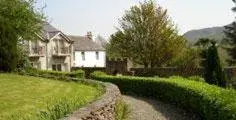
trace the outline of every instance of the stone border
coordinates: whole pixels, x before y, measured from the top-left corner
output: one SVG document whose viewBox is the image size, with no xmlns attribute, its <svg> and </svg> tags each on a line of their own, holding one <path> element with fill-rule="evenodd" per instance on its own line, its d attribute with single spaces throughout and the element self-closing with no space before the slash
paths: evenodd
<svg viewBox="0 0 236 120">
<path fill-rule="evenodd" d="M 110 83 L 96 82 L 98 81 L 89 80 L 87 81 L 86 79 L 86 82 L 90 82 L 95 83 L 93 82 L 104 85 L 106 92 L 96 101 L 85 106 L 74 112 L 68 117 L 65 118 L 65 120 L 115 120 L 115 106 L 118 100 L 119 101 L 121 98 L 121 94 L 119 88 L 115 85 Z"/>
</svg>

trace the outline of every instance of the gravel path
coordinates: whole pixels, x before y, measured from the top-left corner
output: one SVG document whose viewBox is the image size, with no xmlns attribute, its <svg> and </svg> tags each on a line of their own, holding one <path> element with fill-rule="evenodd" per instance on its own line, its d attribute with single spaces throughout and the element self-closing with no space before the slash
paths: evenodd
<svg viewBox="0 0 236 120">
<path fill-rule="evenodd" d="M 130 116 L 129 120 L 198 120 L 197 117 L 188 113 L 188 114 L 182 110 L 170 105 L 154 100 L 144 98 L 127 96 L 123 96 L 124 101 L 129 105 L 130 111 Z"/>
</svg>

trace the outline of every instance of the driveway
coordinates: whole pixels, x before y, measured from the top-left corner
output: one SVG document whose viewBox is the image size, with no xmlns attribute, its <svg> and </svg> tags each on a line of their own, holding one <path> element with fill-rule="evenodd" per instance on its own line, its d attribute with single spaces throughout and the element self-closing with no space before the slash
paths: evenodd
<svg viewBox="0 0 236 120">
<path fill-rule="evenodd" d="M 159 101 L 150 99 L 137 97 L 129 96 L 123 96 L 124 101 L 129 105 L 130 111 L 131 111 L 129 120 L 197 120 L 199 119 L 195 115 L 188 113 L 187 113 L 183 110 L 167 104 L 165 104 Z"/>
</svg>

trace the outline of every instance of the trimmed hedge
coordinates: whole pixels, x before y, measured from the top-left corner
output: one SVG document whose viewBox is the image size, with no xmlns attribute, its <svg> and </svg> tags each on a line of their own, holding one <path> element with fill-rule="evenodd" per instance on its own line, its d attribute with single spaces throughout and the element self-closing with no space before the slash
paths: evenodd
<svg viewBox="0 0 236 120">
<path fill-rule="evenodd" d="M 71 72 L 66 72 L 56 71 L 40 70 L 33 68 L 29 68 L 23 71 L 18 71 L 19 74 L 21 74 L 33 76 L 39 76 L 47 78 L 62 79 L 73 78 L 77 78 L 81 80 L 84 80 L 85 76 L 85 72 L 82 70 L 78 70 Z"/>
<path fill-rule="evenodd" d="M 125 94 L 134 93 L 140 96 L 150 97 L 161 100 L 161 101 L 170 103 L 191 111 L 197 113 L 202 119 L 215 120 L 236 120 L 236 91 L 232 90 L 220 88 L 216 86 L 210 85 L 203 82 L 198 82 L 179 77 L 175 77 L 167 79 L 163 78 L 150 78 L 140 77 L 118 76 L 110 76 L 105 74 L 101 72 L 95 72 L 91 75 L 93 79 L 116 84 L 120 88 L 121 92 Z"/>
</svg>

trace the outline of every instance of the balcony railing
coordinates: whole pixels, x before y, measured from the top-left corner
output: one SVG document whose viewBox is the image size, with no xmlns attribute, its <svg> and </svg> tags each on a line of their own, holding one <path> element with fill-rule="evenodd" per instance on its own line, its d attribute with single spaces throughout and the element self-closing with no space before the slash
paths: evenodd
<svg viewBox="0 0 236 120">
<path fill-rule="evenodd" d="M 31 48 L 30 53 L 30 55 L 31 57 L 36 56 L 44 56 L 43 47 L 34 47 L 36 48 Z"/>
<path fill-rule="evenodd" d="M 69 51 L 69 47 L 65 47 L 57 48 L 59 47 L 54 47 L 53 51 L 53 55 L 56 56 L 66 56 L 70 54 Z"/>
</svg>

